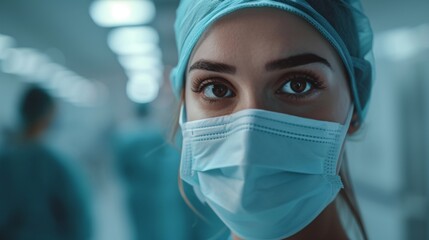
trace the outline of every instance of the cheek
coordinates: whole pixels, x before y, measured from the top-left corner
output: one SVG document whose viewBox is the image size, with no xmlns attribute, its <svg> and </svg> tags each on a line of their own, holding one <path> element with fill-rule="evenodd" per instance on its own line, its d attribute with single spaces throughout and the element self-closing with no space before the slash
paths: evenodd
<svg viewBox="0 0 429 240">
<path fill-rule="evenodd" d="M 297 115 L 303 117 L 319 120 L 326 121 L 334 122 L 343 123 L 346 117 L 351 104 L 351 100 L 350 95 L 346 81 L 340 76 L 333 77 L 326 88 L 321 95 L 310 104 L 293 108 L 294 110 L 293 115 Z"/>
<path fill-rule="evenodd" d="M 198 106 L 195 105 L 195 101 L 192 98 L 192 91 L 190 90 L 190 86 L 188 86 L 188 81 L 186 81 L 185 92 L 184 97 L 184 101 L 186 113 L 187 121 L 190 121 L 198 119 L 199 118 L 195 115 L 199 112 Z"/>
<path fill-rule="evenodd" d="M 199 103 L 197 96 L 197 94 L 192 91 L 191 88 L 190 84 L 186 83 L 184 100 L 185 106 L 186 111 L 187 121 L 190 121 L 202 119 L 210 117 L 206 112 L 205 108 Z"/>
<path fill-rule="evenodd" d="M 346 117 L 351 104 L 351 99 L 347 83 L 347 80 L 342 77 L 338 77 L 339 81 L 337 81 L 331 88 L 328 96 L 325 101 L 326 107 L 325 111 L 327 115 L 325 116 L 327 120 L 336 122 L 343 123 Z"/>
</svg>

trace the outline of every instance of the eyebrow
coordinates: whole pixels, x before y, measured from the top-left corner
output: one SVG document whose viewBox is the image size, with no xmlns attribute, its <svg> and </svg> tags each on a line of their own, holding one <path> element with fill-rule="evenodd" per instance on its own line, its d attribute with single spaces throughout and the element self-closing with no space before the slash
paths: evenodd
<svg viewBox="0 0 429 240">
<path fill-rule="evenodd" d="M 265 67 L 267 71 L 272 71 L 279 70 L 287 68 L 291 68 L 295 67 L 309 64 L 314 63 L 320 63 L 325 65 L 330 68 L 332 68 L 330 63 L 325 59 L 315 54 L 309 53 L 304 53 L 306 54 L 301 54 L 273 61 L 268 63 Z"/>
<path fill-rule="evenodd" d="M 330 63 L 325 59 L 315 54 L 309 53 L 304 53 L 306 54 L 301 54 L 277 60 L 267 63 L 265 67 L 267 71 L 272 71 L 295 67 L 309 64 L 314 63 L 320 63 L 332 68 Z M 196 62 L 189 68 L 189 73 L 193 70 L 202 70 L 214 72 L 224 73 L 231 74 L 235 74 L 236 68 L 233 66 L 226 64 L 202 59 Z"/>
<path fill-rule="evenodd" d="M 209 71 L 216 72 L 224 73 L 233 74 L 236 72 L 236 68 L 233 66 L 226 64 L 216 62 L 205 60 L 200 60 L 196 62 L 190 67 L 189 72 L 196 69 Z"/>
</svg>

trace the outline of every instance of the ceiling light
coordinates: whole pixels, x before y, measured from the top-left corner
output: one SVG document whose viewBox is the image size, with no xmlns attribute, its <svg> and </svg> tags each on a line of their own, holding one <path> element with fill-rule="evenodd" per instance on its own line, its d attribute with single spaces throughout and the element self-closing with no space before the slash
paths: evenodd
<svg viewBox="0 0 429 240">
<path fill-rule="evenodd" d="M 154 54 L 161 55 L 161 51 L 158 45 L 159 41 L 159 36 L 156 30 L 150 27 L 127 27 L 123 28 L 119 28 L 111 31 L 108 37 L 108 44 L 112 51 L 120 55 L 143 54 Z"/>
<path fill-rule="evenodd" d="M 127 95 L 131 101 L 138 103 L 147 103 L 151 102 L 157 98 L 159 90 L 159 85 L 157 81 L 157 80 L 150 76 L 146 76 L 148 77 L 136 78 L 130 79 L 127 83 Z"/>
<path fill-rule="evenodd" d="M 135 70 L 154 69 L 163 69 L 163 65 L 161 59 L 155 56 L 121 56 L 123 57 L 119 57 L 119 61 L 123 67 L 127 70 Z"/>
<path fill-rule="evenodd" d="M 145 24 L 150 22 L 154 19 L 156 10 L 154 5 L 151 1 L 143 0 L 99 0 L 93 2 L 90 8 L 90 15 L 96 24 L 103 27 L 112 27 L 128 25 L 132 25 Z"/>
</svg>

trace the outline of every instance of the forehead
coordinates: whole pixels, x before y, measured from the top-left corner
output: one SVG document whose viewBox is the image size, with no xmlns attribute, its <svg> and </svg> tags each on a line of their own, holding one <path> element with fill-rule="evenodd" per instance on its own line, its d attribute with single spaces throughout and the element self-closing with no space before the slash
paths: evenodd
<svg viewBox="0 0 429 240">
<path fill-rule="evenodd" d="M 299 17 L 285 11 L 272 8 L 253 8 L 240 10 L 224 17 L 212 25 L 201 38 L 195 48 L 190 60 L 191 63 L 197 58 L 208 58 L 221 61 L 227 58 L 230 60 L 236 60 L 245 59 L 250 60 L 256 56 L 261 60 L 266 58 L 271 59 L 308 52 L 318 53 L 325 56 L 332 54 L 334 50 L 321 34 L 307 22 Z"/>
</svg>

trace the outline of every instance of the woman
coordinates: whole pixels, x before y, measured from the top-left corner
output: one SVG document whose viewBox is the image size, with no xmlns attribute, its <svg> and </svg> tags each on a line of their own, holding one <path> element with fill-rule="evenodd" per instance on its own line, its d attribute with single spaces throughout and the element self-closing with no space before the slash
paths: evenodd
<svg viewBox="0 0 429 240">
<path fill-rule="evenodd" d="M 368 103 L 372 80 L 372 66 L 367 59 L 371 56 L 372 38 L 371 30 L 358 1 L 324 0 L 223 0 L 184 0 L 179 7 L 175 26 L 179 53 L 179 63 L 172 73 L 172 81 L 176 94 L 183 96 L 180 122 L 183 136 L 181 167 L 181 178 L 193 186 L 202 198 L 228 227 L 234 239 L 365 239 L 366 235 L 345 171 L 344 141 L 347 134 L 353 134 L 363 122 Z"/>
</svg>

